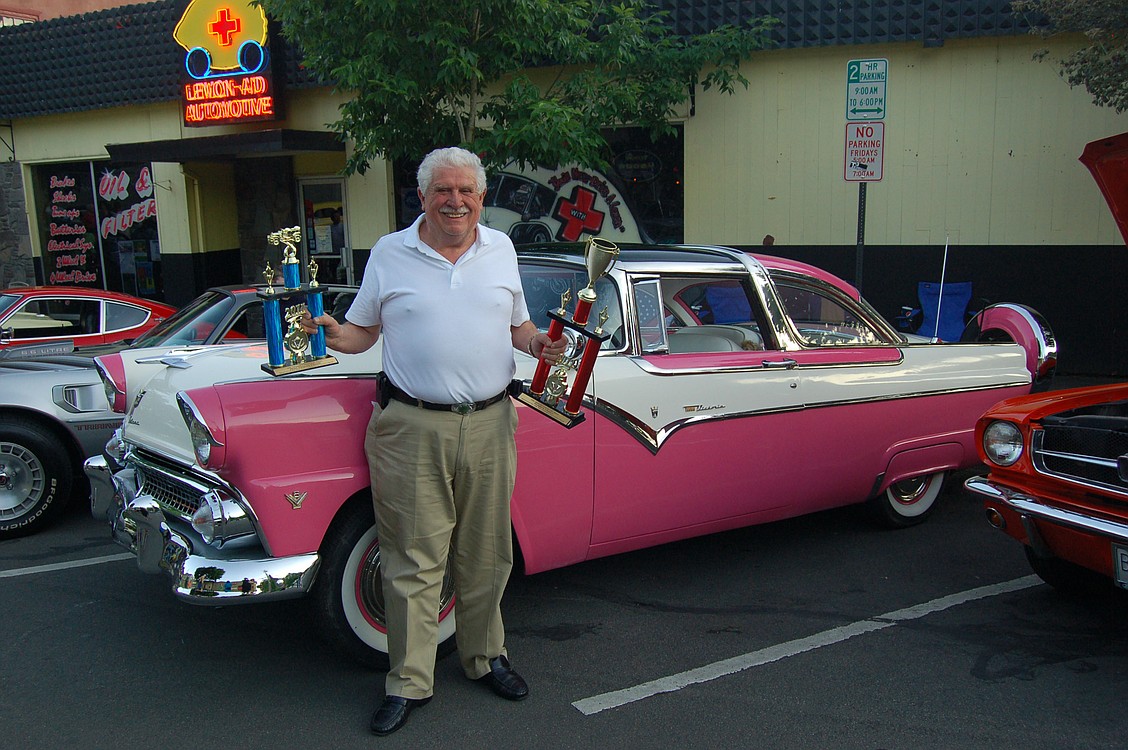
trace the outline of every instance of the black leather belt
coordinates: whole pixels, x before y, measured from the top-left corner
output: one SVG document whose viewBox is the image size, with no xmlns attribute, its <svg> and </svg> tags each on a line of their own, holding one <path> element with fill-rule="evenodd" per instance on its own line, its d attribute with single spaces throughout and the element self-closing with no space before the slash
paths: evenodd
<svg viewBox="0 0 1128 750">
<path fill-rule="evenodd" d="M 424 409 L 438 411 L 452 412 L 463 416 L 484 409 L 501 401 L 510 395 L 510 389 L 508 388 L 495 396 L 476 402 L 466 402 L 451 404 L 443 404 L 430 402 L 412 397 L 386 379 L 380 386 L 386 388 L 389 397 L 398 401 Z"/>
</svg>

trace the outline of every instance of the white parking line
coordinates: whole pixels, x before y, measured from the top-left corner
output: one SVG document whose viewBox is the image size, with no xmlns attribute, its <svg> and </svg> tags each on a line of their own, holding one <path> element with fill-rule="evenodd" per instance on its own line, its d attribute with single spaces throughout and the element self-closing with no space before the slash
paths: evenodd
<svg viewBox="0 0 1128 750">
<path fill-rule="evenodd" d="M 127 559 L 136 558 L 132 553 L 127 552 L 118 554 L 101 557 L 31 567 L 0 571 L 0 579 L 19 577 L 23 576 L 100 564 Z"/>
<path fill-rule="evenodd" d="M 818 633 L 810 636 L 745 654 L 627 688 L 574 701 L 572 705 L 585 715 L 592 715 L 605 710 L 618 707 L 663 693 L 673 692 L 694 684 L 702 683 L 819 648 L 839 643 L 859 635 L 891 627 L 897 623 L 917 619 L 968 602 L 1032 587 L 1042 582 L 1037 576 L 1032 575 L 1010 581 L 969 590 Z"/>
</svg>

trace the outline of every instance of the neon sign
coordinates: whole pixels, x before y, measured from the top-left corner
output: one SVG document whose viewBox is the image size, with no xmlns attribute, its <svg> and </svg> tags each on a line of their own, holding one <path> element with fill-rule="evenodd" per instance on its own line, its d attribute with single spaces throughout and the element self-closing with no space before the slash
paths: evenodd
<svg viewBox="0 0 1128 750">
<path fill-rule="evenodd" d="M 185 51 L 182 93 L 185 126 L 198 126 L 279 119 L 280 114 L 270 63 L 267 19 L 264 11 L 247 0 L 191 0 L 173 32 L 174 39 Z"/>
</svg>

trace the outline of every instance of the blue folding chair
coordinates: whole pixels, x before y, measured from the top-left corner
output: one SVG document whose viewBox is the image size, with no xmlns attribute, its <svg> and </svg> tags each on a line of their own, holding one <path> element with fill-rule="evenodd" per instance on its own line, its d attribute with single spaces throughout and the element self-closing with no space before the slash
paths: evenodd
<svg viewBox="0 0 1128 750">
<path fill-rule="evenodd" d="M 972 298 L 972 282 L 951 282 L 943 284 L 943 294 L 941 298 L 941 284 L 934 282 L 919 282 L 918 287 L 918 296 L 922 318 L 920 325 L 915 332 L 919 335 L 938 338 L 943 341 L 952 342 L 959 341 L 967 322 L 966 313 Z"/>
</svg>

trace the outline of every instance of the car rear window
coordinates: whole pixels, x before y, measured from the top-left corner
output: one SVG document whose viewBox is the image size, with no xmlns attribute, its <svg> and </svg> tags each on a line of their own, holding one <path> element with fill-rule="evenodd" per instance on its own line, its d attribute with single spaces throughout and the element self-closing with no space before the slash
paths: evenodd
<svg viewBox="0 0 1128 750">
<path fill-rule="evenodd" d="M 126 329 L 140 325 L 146 321 L 149 315 L 148 311 L 138 307 L 121 303 L 107 302 L 106 309 L 106 331 L 111 332 Z"/>
</svg>

